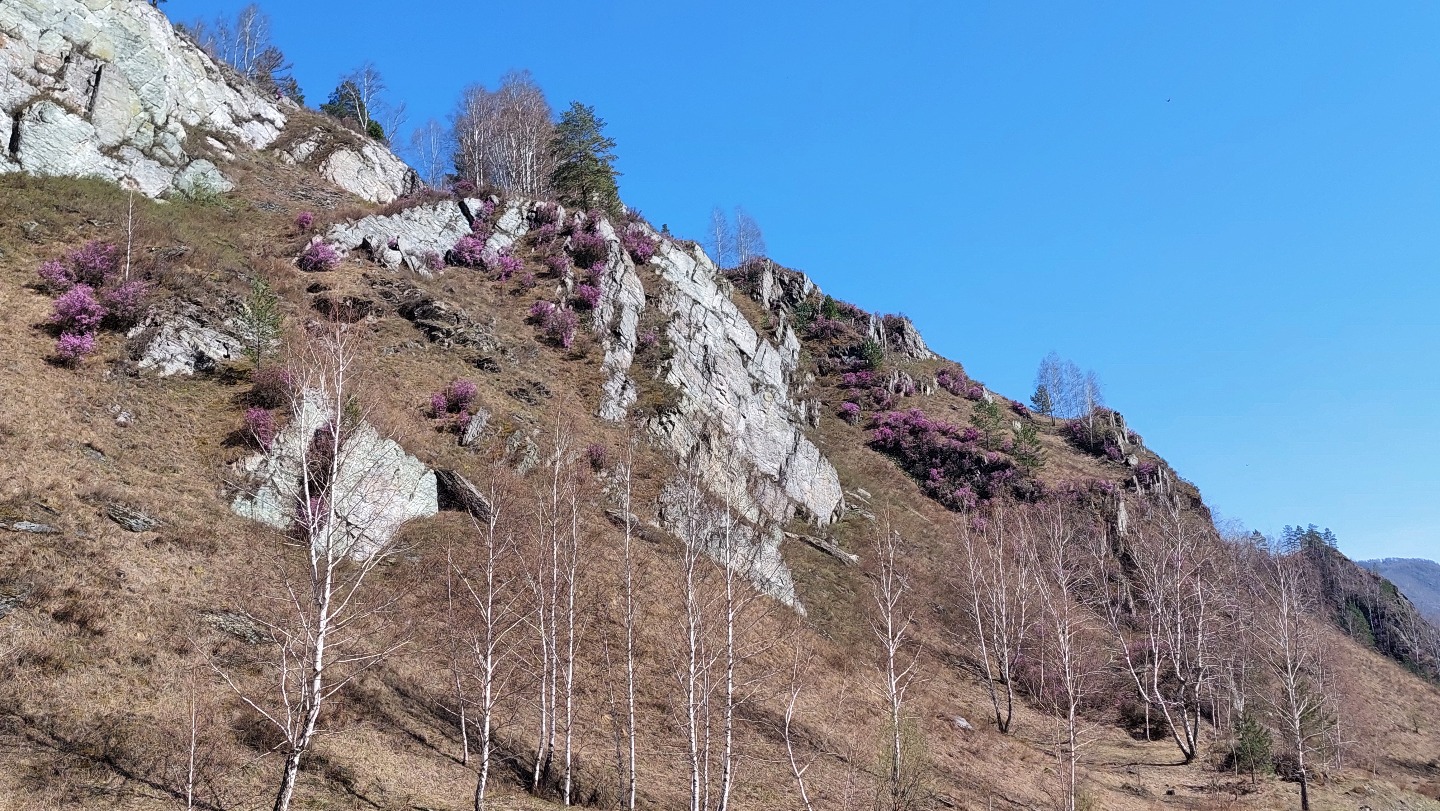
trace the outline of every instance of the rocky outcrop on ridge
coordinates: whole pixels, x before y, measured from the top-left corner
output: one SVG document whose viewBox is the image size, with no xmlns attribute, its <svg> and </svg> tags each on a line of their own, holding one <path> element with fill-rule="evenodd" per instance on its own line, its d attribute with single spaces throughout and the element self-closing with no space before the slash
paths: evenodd
<svg viewBox="0 0 1440 811">
<path fill-rule="evenodd" d="M 175 31 L 163 13 L 143 2 L 83 2 L 79 0 L 7 0 L 0 4 L 0 172 L 22 171 L 37 175 L 97 177 L 126 184 L 151 197 L 174 193 L 194 196 L 225 192 L 234 186 L 214 160 L 231 160 L 237 150 L 260 150 L 275 143 L 285 129 L 294 103 L 277 99 L 222 66 Z M 385 203 L 415 188 L 414 172 L 376 143 L 335 143 L 333 134 L 320 132 L 294 142 L 326 156 L 316 167 L 329 181 L 369 201 Z"/>
</svg>

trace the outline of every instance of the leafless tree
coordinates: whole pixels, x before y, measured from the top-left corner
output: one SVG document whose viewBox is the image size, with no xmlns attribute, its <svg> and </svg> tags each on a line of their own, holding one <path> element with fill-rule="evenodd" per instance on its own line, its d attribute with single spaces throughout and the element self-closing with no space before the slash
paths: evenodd
<svg viewBox="0 0 1440 811">
<path fill-rule="evenodd" d="M 735 257 L 737 264 L 742 266 L 753 259 L 762 258 L 768 254 L 762 231 L 758 223 L 742 207 L 736 206 L 735 211 Z"/>
<path fill-rule="evenodd" d="M 443 184 L 447 168 L 448 157 L 452 152 L 450 144 L 450 135 L 438 121 L 432 118 L 423 125 L 413 131 L 410 140 L 410 150 L 426 184 L 432 187 L 437 187 Z"/>
<path fill-rule="evenodd" d="M 502 512 L 508 509 L 508 495 L 498 479 L 502 474 L 493 470 L 487 497 L 491 510 L 483 523 L 475 520 L 475 541 L 459 555 L 451 555 L 448 562 L 454 577 L 459 583 L 463 608 L 455 613 L 452 631 L 460 640 L 468 658 L 467 679 L 458 682 L 462 699 L 475 707 L 478 715 L 479 750 L 474 805 L 475 811 L 484 811 L 494 750 L 493 739 L 497 707 L 508 686 L 516 664 L 511 640 L 525 620 L 520 605 L 523 595 L 515 586 L 516 576 L 512 569 L 518 558 L 512 526 L 504 531 L 500 527 Z"/>
<path fill-rule="evenodd" d="M 1129 570 L 1121 572 L 1116 555 L 1103 552 L 1097 556 L 1110 591 L 1104 607 L 1118 651 L 1140 699 L 1150 708 L 1161 713 L 1186 764 L 1198 756 L 1202 703 L 1216 671 L 1215 648 L 1221 617 L 1213 560 L 1217 541 L 1173 499 L 1151 504 L 1123 540 L 1122 556 L 1130 562 Z"/>
<path fill-rule="evenodd" d="M 625 807 L 631 811 L 636 808 L 637 782 L 637 738 L 636 691 L 637 681 L 636 658 L 636 633 L 637 617 L 635 597 L 635 562 L 632 546 L 634 534 L 632 506 L 632 484 L 634 457 L 634 444 L 628 446 L 620 472 L 622 484 L 621 505 L 624 520 L 622 585 L 625 662 L 625 728 L 626 750 L 623 790 Z"/>
<path fill-rule="evenodd" d="M 492 185 L 516 194 L 532 197 L 547 197 L 553 164 L 549 149 L 553 128 L 552 111 L 542 91 L 527 70 L 505 74 L 497 91 L 489 91 L 482 85 L 472 85 L 464 90 L 453 121 L 456 169 L 459 176 L 477 185 Z"/>
<path fill-rule="evenodd" d="M 804 811 L 815 811 L 805 777 L 814 760 L 803 760 L 797 752 L 794 731 L 794 723 L 797 707 L 808 671 L 809 652 L 803 644 L 801 633 L 794 633 L 794 655 L 791 667 L 786 706 L 783 715 L 782 737 L 785 745 L 787 758 Z"/>
<path fill-rule="evenodd" d="M 292 406 L 291 439 L 299 449 L 298 481 L 288 519 L 293 527 L 276 559 L 277 613 L 256 612 L 274 640 L 273 656 L 258 663 L 274 682 L 268 692 L 253 692 L 217 665 L 217 671 L 247 705 L 269 723 L 282 738 L 285 761 L 274 805 L 275 811 L 288 811 L 301 763 L 319 730 L 322 710 L 333 696 L 366 670 L 380 663 L 405 642 L 388 640 L 386 616 L 393 599 L 374 599 L 367 588 L 379 567 L 399 552 L 393 540 L 391 492 L 379 481 L 385 472 L 375 468 L 379 436 L 367 421 L 355 340 L 341 323 L 310 337 L 305 358 L 299 365 Z"/>
<path fill-rule="evenodd" d="M 980 527 L 957 522 L 962 554 L 959 576 L 959 593 L 967 594 L 968 634 L 984 672 L 986 685 L 999 731 L 1008 733 L 1012 724 L 1017 674 L 1035 619 L 1032 610 L 1035 600 L 1036 582 L 1031 569 L 1035 559 L 1027 547 L 1027 536 L 1010 510 L 1000 506 Z"/>
<path fill-rule="evenodd" d="M 1040 674 L 1036 691 L 1049 705 L 1063 727 L 1058 753 L 1064 766 L 1064 809 L 1074 811 L 1079 807 L 1078 762 L 1087 731 L 1079 710 L 1093 691 L 1095 678 L 1103 667 L 1093 657 L 1094 646 L 1090 642 L 1092 615 L 1081 606 L 1083 595 L 1094 587 L 1093 567 L 1077 522 L 1060 504 L 1040 504 L 1026 515 L 1026 529 L 1034 558 L 1033 569 L 1041 612 Z"/>
<path fill-rule="evenodd" d="M 340 118 L 355 118 L 362 132 L 368 131 L 372 119 L 379 121 L 376 117 L 383 105 L 382 95 L 387 88 L 383 78 L 373 62 L 366 61 L 358 68 L 343 76 L 334 91 L 330 102 L 321 106 L 325 111 Z"/>
<path fill-rule="evenodd" d="M 246 78 L 268 87 L 285 89 L 289 95 L 298 95 L 298 89 L 289 73 L 292 66 L 281 51 L 271 43 L 271 26 L 269 17 L 254 3 L 242 7 L 233 19 L 222 15 L 209 22 L 200 19 L 177 26 L 197 45 L 214 58 L 229 65 Z"/>
<path fill-rule="evenodd" d="M 1269 609 L 1259 625 L 1266 640 L 1266 662 L 1277 685 L 1268 700 L 1286 746 L 1294 758 L 1295 776 L 1299 783 L 1301 810 L 1309 811 L 1310 770 L 1316 753 L 1326 742 L 1334 727 L 1326 693 L 1321 644 L 1312 625 L 1316 602 L 1312 589 L 1313 573 L 1307 567 L 1303 554 L 1292 553 L 1274 557 L 1264 571 L 1270 598 Z"/>
<path fill-rule="evenodd" d="M 875 558 L 878 567 L 872 589 L 875 612 L 871 621 L 872 631 L 880 643 L 884 698 L 887 715 L 886 734 L 888 738 L 883 789 L 878 806 L 885 811 L 898 811 L 913 807 L 918 788 L 915 784 L 916 765 L 907 761 L 911 749 L 905 745 L 906 726 L 910 719 L 906 715 L 905 702 L 918 665 L 919 649 L 911 634 L 915 611 L 910 605 L 911 584 L 904 571 L 901 537 L 885 522 L 881 522 L 877 529 Z"/>
<path fill-rule="evenodd" d="M 706 235 L 706 242 L 705 246 L 717 266 L 721 268 L 731 267 L 737 264 L 734 243 L 734 231 L 727 216 L 722 208 L 717 206 L 711 212 L 710 223 Z"/>
<path fill-rule="evenodd" d="M 1037 391 L 1043 387 L 1049 396 L 1054 415 L 1063 418 L 1074 418 L 1094 414 L 1104 403 L 1102 389 L 1097 375 L 1092 371 L 1082 371 L 1073 361 L 1062 358 L 1053 350 L 1043 358 L 1037 371 L 1036 380 Z"/>
</svg>

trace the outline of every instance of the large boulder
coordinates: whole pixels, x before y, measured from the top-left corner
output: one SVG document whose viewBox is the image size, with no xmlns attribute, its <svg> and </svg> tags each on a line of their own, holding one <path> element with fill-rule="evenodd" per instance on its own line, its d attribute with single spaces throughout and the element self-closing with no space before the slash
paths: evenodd
<svg viewBox="0 0 1440 811">
<path fill-rule="evenodd" d="M 379 434 L 372 425 L 363 422 L 346 432 L 334 465 L 321 465 L 335 474 L 323 490 L 327 498 L 309 500 L 304 466 L 326 456 L 322 429 L 335 420 L 335 410 L 319 392 L 307 389 L 292 412 L 290 423 L 282 429 L 265 452 L 254 454 L 237 463 L 239 492 L 230 505 L 234 513 L 289 533 L 307 522 L 306 509 L 323 518 L 311 521 L 321 527 L 310 539 L 315 545 L 326 544 L 359 559 L 388 551 L 391 540 L 406 521 L 435 515 L 439 510 L 436 474 L 392 440 Z M 316 479 L 309 477 L 309 488 L 316 488 Z M 307 508 L 309 501 L 320 502 Z"/>
</svg>

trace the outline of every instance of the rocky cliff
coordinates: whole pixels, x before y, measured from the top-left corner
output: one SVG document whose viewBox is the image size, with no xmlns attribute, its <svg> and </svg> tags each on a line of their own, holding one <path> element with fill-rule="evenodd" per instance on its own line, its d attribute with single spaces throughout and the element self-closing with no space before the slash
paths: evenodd
<svg viewBox="0 0 1440 811">
<path fill-rule="evenodd" d="M 237 77 L 175 31 L 165 16 L 145 3 L 120 0 L 5 0 L 0 11 L 0 171 L 23 171 L 37 175 L 92 176 L 123 183 L 151 197 L 172 193 L 203 195 L 228 191 L 233 185 L 222 166 L 241 152 L 266 148 L 280 141 L 296 108 Z M 315 166 L 329 181 L 371 202 L 389 202 L 416 186 L 414 173 L 382 147 L 359 138 L 339 139 L 319 129 L 296 134 L 286 145 L 291 160 L 304 161 L 316 156 Z"/>
</svg>

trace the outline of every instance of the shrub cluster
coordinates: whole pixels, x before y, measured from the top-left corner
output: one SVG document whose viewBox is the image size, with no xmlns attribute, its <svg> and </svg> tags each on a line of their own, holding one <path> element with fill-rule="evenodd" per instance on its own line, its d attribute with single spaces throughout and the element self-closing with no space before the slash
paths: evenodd
<svg viewBox="0 0 1440 811">
<path fill-rule="evenodd" d="M 297 265 L 302 271 L 313 272 L 332 270 L 340 264 L 340 256 L 338 252 L 332 245 L 318 239 L 311 242 L 297 259 Z"/>
<path fill-rule="evenodd" d="M 859 405 L 852 401 L 845 401 L 839 408 L 838 414 L 842 420 L 853 425 L 858 423 L 862 415 L 862 411 Z"/>
<path fill-rule="evenodd" d="M 301 233 L 305 233 L 309 231 L 314 223 L 315 216 L 312 212 L 308 211 L 302 211 L 295 217 L 295 223 L 297 230 Z"/>
<path fill-rule="evenodd" d="M 442 389 L 433 393 L 429 400 L 431 418 L 440 421 L 444 430 L 462 430 L 469 422 L 475 412 L 478 388 L 471 380 L 457 378 L 453 380 Z"/>
<path fill-rule="evenodd" d="M 592 310 L 597 307 L 602 296 L 602 287 L 598 284 L 583 283 L 575 287 L 573 299 L 574 304 L 585 309 Z"/>
<path fill-rule="evenodd" d="M 531 307 L 528 314 L 528 320 L 538 328 L 543 336 L 552 343 L 566 349 L 572 348 L 579 328 L 579 318 L 573 309 L 544 300 L 538 300 Z"/>
<path fill-rule="evenodd" d="M 122 256 L 115 245 L 94 239 L 60 258 L 44 261 L 38 271 L 44 287 L 57 297 L 47 322 L 59 332 L 55 350 L 56 357 L 62 362 L 73 363 L 94 352 L 98 330 L 105 325 L 121 328 L 129 326 L 144 314 L 152 286 L 140 279 L 124 279 L 119 267 Z"/>
<path fill-rule="evenodd" d="M 1033 482 L 1021 483 L 1024 477 L 1009 458 L 998 452 L 985 449 L 982 443 L 983 434 L 974 427 L 956 425 L 928 417 L 920 408 L 902 411 L 887 411 L 875 415 L 871 423 L 871 446 L 895 458 L 901 467 L 917 479 L 928 495 L 951 509 L 965 511 L 1008 491 L 1020 497 L 1030 497 L 1036 490 Z"/>
<path fill-rule="evenodd" d="M 1067 421 L 1062 428 L 1063 434 L 1071 444 L 1083 451 L 1095 456 L 1102 456 L 1113 461 L 1119 461 L 1124 457 L 1109 423 L 1109 413 L 1107 409 L 1097 409 L 1095 413 L 1089 416 Z"/>
<path fill-rule="evenodd" d="M 277 433 L 276 421 L 272 412 L 264 408 L 253 407 L 246 410 L 244 417 L 244 426 L 243 430 L 247 439 L 263 450 L 269 450 Z"/>
<path fill-rule="evenodd" d="M 649 261 L 654 255 L 659 245 L 658 241 L 649 235 L 642 226 L 637 223 L 630 223 L 621 235 L 622 245 L 637 264 L 643 264 Z"/>
</svg>

